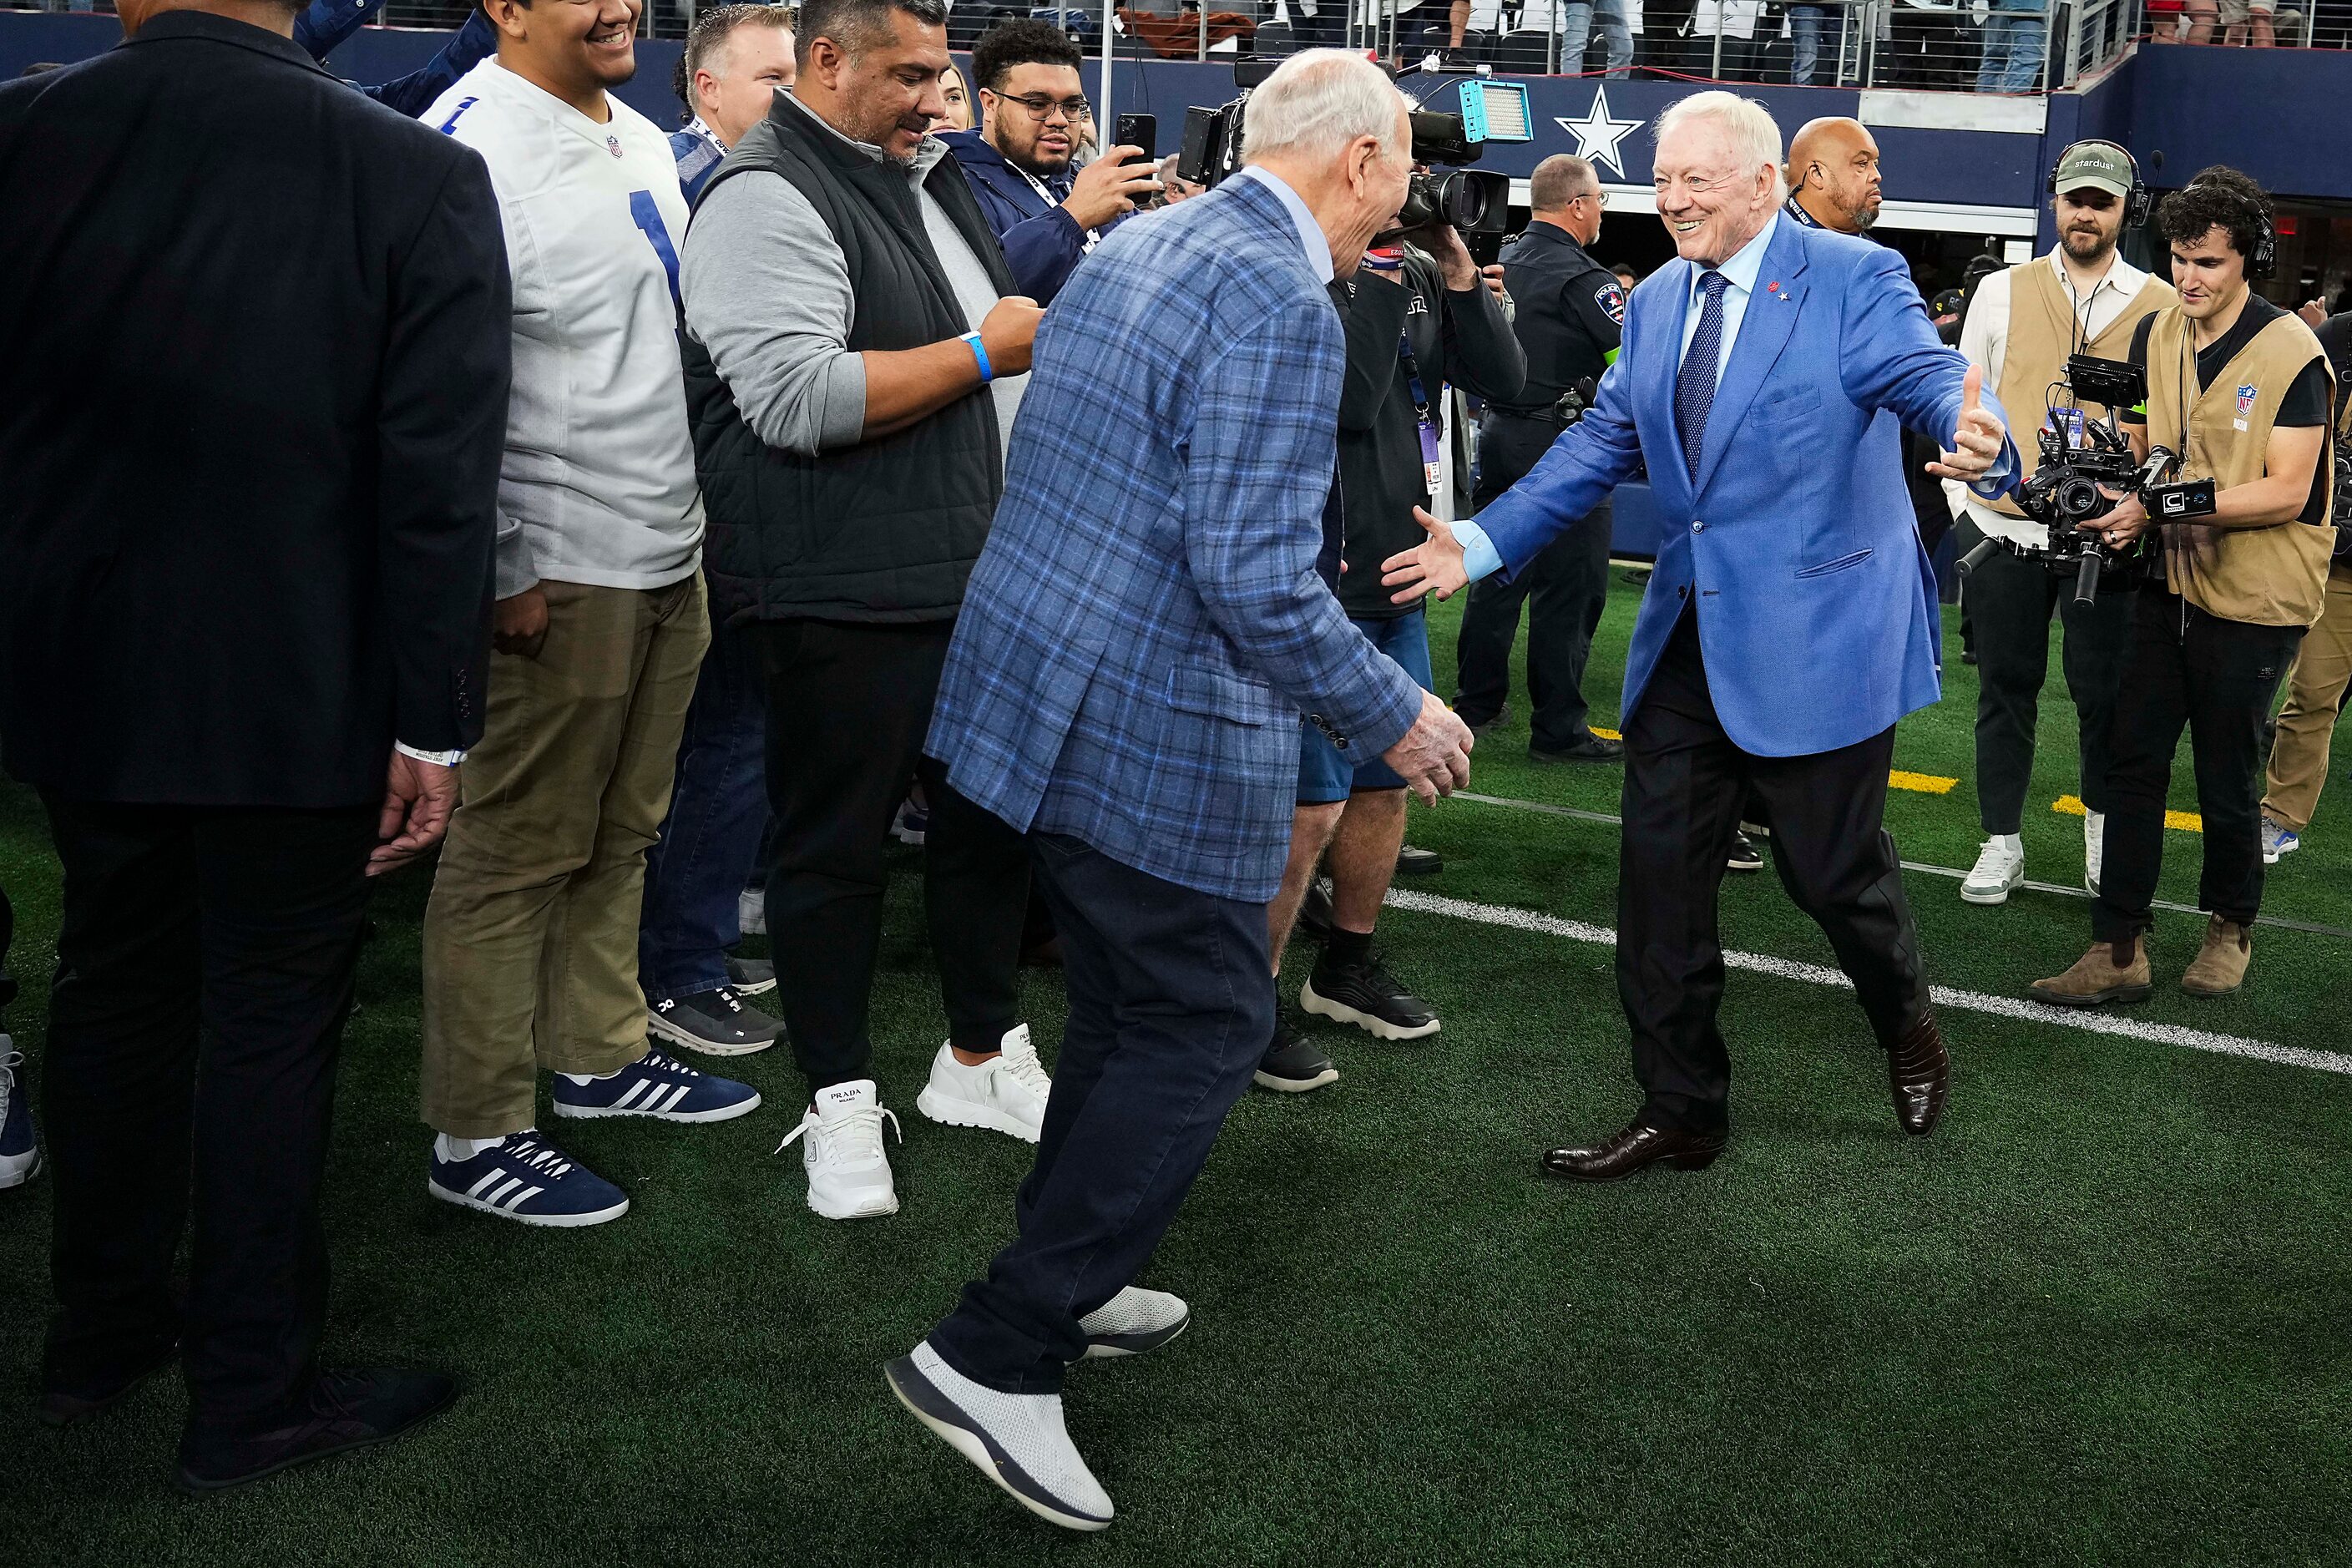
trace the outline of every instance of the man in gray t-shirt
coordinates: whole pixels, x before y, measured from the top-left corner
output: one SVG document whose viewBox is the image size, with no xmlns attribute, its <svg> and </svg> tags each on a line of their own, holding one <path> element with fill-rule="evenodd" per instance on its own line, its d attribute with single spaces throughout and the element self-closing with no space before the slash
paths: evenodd
<svg viewBox="0 0 2352 1568">
<path fill-rule="evenodd" d="M 813 1096 L 800 1129 L 811 1208 L 831 1219 L 895 1213 L 866 1014 L 884 904 L 884 826 L 918 777 L 929 803 L 925 894 L 950 1030 L 916 1104 L 930 1120 L 1037 1141 L 1050 1084 L 1016 1016 L 1015 961 L 1027 891 L 1026 845 L 1011 827 L 954 794 L 921 750 L 954 618 L 1003 488 L 1004 456 L 1041 310 L 1020 294 L 961 173 L 927 130 L 944 111 L 938 79 L 949 66 L 942 0 L 812 0 L 802 7 L 799 79 L 738 142 L 702 194 L 681 255 L 688 399 L 709 524 L 707 566 L 719 623 L 750 629 L 769 685 L 767 788 L 777 827 L 765 904 L 782 1018 Z"/>
</svg>

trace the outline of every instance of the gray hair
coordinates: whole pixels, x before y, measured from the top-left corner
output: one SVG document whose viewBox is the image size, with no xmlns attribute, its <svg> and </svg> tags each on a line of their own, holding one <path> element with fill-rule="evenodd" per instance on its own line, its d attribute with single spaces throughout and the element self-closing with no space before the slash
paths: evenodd
<svg viewBox="0 0 2352 1568">
<path fill-rule="evenodd" d="M 1311 155 L 1333 153 L 1360 136 L 1373 136 L 1392 157 L 1407 153 L 1397 132 L 1403 99 L 1385 71 L 1359 51 L 1317 47 L 1289 56 L 1250 96 L 1244 109 L 1243 151 L 1247 162 L 1281 152 Z"/>
<path fill-rule="evenodd" d="M 1776 202 L 1785 196 L 1786 187 L 1781 170 L 1784 160 L 1782 139 L 1776 121 L 1759 102 L 1723 89 L 1709 89 L 1679 99 L 1659 116 L 1654 132 L 1660 144 L 1679 127 L 1694 121 L 1711 121 L 1720 128 L 1731 146 L 1743 174 L 1751 174 L 1761 165 L 1771 166 Z"/>
</svg>

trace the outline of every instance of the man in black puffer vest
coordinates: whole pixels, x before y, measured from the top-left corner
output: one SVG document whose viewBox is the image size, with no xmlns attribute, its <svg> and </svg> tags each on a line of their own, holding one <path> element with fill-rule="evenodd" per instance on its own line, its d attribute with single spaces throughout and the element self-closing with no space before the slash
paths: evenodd
<svg viewBox="0 0 2352 1568">
<path fill-rule="evenodd" d="M 959 170 L 926 128 L 944 112 L 938 78 L 948 66 L 942 0 L 812 0 L 802 7 L 800 79 L 739 142 L 702 191 L 681 258 L 688 405 L 709 523 L 707 563 L 715 620 L 753 629 L 769 688 L 767 784 L 777 828 L 765 905 L 784 1022 L 814 1097 L 800 1131 L 813 1210 L 837 1220 L 896 1212 L 866 1022 L 886 887 L 882 841 L 893 809 L 919 775 L 931 808 L 925 895 L 950 1028 L 918 1103 L 932 1120 L 1035 1140 L 1050 1085 L 1016 1016 L 1015 960 L 1027 890 L 1026 845 L 1001 821 L 956 796 L 920 752 L 954 619 L 1002 489 L 1003 453 L 1041 311 L 1016 287 Z"/>
</svg>

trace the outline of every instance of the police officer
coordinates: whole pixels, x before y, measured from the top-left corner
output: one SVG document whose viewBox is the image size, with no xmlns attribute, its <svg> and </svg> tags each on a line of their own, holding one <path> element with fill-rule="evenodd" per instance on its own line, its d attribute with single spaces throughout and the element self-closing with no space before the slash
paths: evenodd
<svg viewBox="0 0 2352 1568">
<path fill-rule="evenodd" d="M 1482 423 L 1476 505 L 1483 507 L 1527 475 L 1567 423 L 1559 400 L 1580 383 L 1595 383 L 1617 355 L 1625 300 L 1617 278 L 1586 253 L 1601 226 L 1604 199 L 1591 165 L 1580 157 L 1559 153 L 1539 163 L 1530 181 L 1531 222 L 1504 258 L 1506 285 L 1517 308 L 1514 326 L 1528 360 L 1525 390 L 1509 402 L 1489 402 Z M 1607 763 L 1622 758 L 1622 742 L 1592 734 L 1581 684 L 1595 629 L 1605 604 L 1611 531 L 1603 501 L 1596 524 L 1571 528 L 1509 582 L 1489 576 L 1473 587 L 1459 636 L 1456 712 L 1476 731 L 1501 722 L 1509 690 L 1509 658 L 1523 601 L 1529 605 L 1528 682 L 1534 710 L 1528 757 L 1536 763 Z"/>
</svg>

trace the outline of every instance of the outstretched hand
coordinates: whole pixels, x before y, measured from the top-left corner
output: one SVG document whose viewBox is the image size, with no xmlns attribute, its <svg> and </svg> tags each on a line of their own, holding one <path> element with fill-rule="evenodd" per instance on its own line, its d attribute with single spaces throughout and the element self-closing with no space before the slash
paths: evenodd
<svg viewBox="0 0 2352 1568">
<path fill-rule="evenodd" d="M 2007 436 L 2000 420 L 1981 405 L 1982 368 L 1971 364 L 1964 379 L 1962 405 L 1950 447 L 1942 452 L 1940 462 L 1927 465 L 1927 471 L 1944 478 L 1969 481 L 1980 478 L 1999 459 Z"/>
<path fill-rule="evenodd" d="M 1409 604 L 1433 592 L 1442 602 L 1468 584 L 1464 549 L 1450 525 L 1417 506 L 1412 514 L 1430 537 L 1413 550 L 1400 552 L 1382 561 L 1383 584 L 1396 590 L 1391 595 L 1392 603 Z"/>
</svg>

